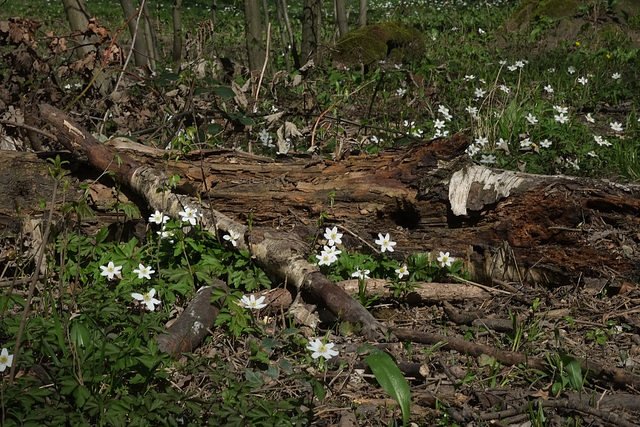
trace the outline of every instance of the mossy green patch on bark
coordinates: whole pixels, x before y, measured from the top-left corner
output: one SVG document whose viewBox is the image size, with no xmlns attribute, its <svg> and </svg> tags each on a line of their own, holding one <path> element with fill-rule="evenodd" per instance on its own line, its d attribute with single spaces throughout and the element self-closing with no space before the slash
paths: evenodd
<svg viewBox="0 0 640 427">
<path fill-rule="evenodd" d="M 370 25 L 360 28 L 349 33 L 337 41 L 335 51 L 333 55 L 334 60 L 348 66 L 358 64 L 369 65 L 384 60 L 389 60 L 397 63 L 423 56 L 425 52 L 425 43 L 422 35 L 418 29 L 407 27 L 398 22 L 387 22 L 383 23 Z"/>
</svg>

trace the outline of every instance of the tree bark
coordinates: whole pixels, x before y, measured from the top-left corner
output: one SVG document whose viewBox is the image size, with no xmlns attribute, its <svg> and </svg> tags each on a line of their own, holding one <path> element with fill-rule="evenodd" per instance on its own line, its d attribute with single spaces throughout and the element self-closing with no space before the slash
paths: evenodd
<svg viewBox="0 0 640 427">
<path fill-rule="evenodd" d="M 160 57 L 157 45 L 157 38 L 154 27 L 152 18 L 148 8 L 148 3 L 144 2 L 142 6 L 143 10 L 142 11 L 144 18 L 145 25 L 144 28 L 145 39 L 147 48 L 147 52 L 149 55 L 148 62 L 151 70 L 156 70 L 156 64 Z"/>
<path fill-rule="evenodd" d="M 321 22 L 321 0 L 304 0 L 302 20 L 302 30 L 301 61 L 305 63 L 309 61 L 316 54 L 320 40 Z"/>
<path fill-rule="evenodd" d="M 335 11 L 336 21 L 339 32 L 339 36 L 341 37 L 345 36 L 348 32 L 348 22 L 346 9 L 345 0 L 335 0 Z"/>
<path fill-rule="evenodd" d="M 260 4 L 255 0 L 245 0 L 245 24 L 246 40 L 249 64 L 249 70 L 253 73 L 259 72 L 264 64 L 265 56 L 265 50 L 263 42 L 263 37 L 261 21 Z"/>
<path fill-rule="evenodd" d="M 144 24 L 138 25 L 141 21 L 134 18 L 139 12 L 134 6 L 131 0 L 120 0 L 121 6 L 123 10 L 125 20 L 128 20 L 128 27 L 133 41 L 132 46 L 135 64 L 138 68 L 148 64 L 147 59 L 151 55 L 149 55 L 145 41 L 145 36 L 143 28 L 140 27 L 145 25 Z"/>
<path fill-rule="evenodd" d="M 235 249 L 248 251 L 255 260 L 266 272 L 278 277 L 301 292 L 309 294 L 325 304 L 335 316 L 348 321 L 362 324 L 362 333 L 370 339 L 381 340 L 387 330 L 366 309 L 347 294 L 344 290 L 321 274 L 317 265 L 308 263 L 307 259 L 309 252 L 306 242 L 295 234 L 268 227 L 248 227 L 211 208 L 212 205 L 198 202 L 187 196 L 158 190 L 166 187 L 167 176 L 151 167 L 144 166 L 127 154 L 118 154 L 119 162 L 112 161 L 115 154 L 113 148 L 101 144 L 88 132 L 82 129 L 68 116 L 56 108 L 42 103 L 40 110 L 44 120 L 58 129 L 61 142 L 71 151 L 82 153 L 90 165 L 99 170 L 113 172 L 114 177 L 145 198 L 150 208 L 160 210 L 177 219 L 179 212 L 186 206 L 196 207 L 203 215 L 201 222 L 202 227 L 223 241 L 222 236 L 232 231 L 242 237 L 236 241 Z"/>
<path fill-rule="evenodd" d="M 91 17 L 85 0 L 63 0 L 63 3 L 66 15 L 72 31 L 77 32 L 83 32 L 87 27 Z M 92 43 L 96 38 L 91 38 L 86 41 L 85 36 L 81 37 L 77 37 L 79 44 L 79 50 L 78 57 L 82 58 L 87 54 L 95 50 L 95 48 Z"/>
<path fill-rule="evenodd" d="M 449 251 L 451 256 L 465 260 L 465 265 L 475 281 L 490 284 L 495 281 L 520 284 L 535 283 L 556 286 L 611 279 L 615 285 L 640 275 L 640 264 L 636 261 L 640 248 L 635 236 L 640 225 L 634 215 L 640 210 L 640 188 L 636 185 L 619 185 L 604 181 L 562 176 L 543 176 L 496 170 L 472 163 L 464 153 L 469 141 L 464 135 L 457 135 L 449 139 L 440 139 L 403 148 L 385 150 L 375 156 L 352 156 L 338 162 L 309 156 L 285 157 L 275 160 L 222 150 L 209 152 L 202 165 L 177 164 L 168 166 L 167 174 L 177 173 L 186 178 L 184 191 L 209 201 L 225 214 L 245 222 L 251 212 L 254 224 L 290 230 L 306 238 L 317 233 L 316 221 L 326 214 L 329 222 L 352 232 L 343 238 L 346 250 L 371 250 L 362 242 L 373 242 L 379 233 L 390 232 L 397 245 L 393 257 L 401 259 L 411 253 Z M 147 158 L 148 164 L 156 164 L 162 151 Z"/>
<path fill-rule="evenodd" d="M 180 73 L 181 64 L 182 56 L 182 39 L 183 35 L 182 33 L 181 14 L 182 0 L 174 0 L 172 9 L 173 25 L 173 32 L 172 65 L 174 73 Z"/>
<path fill-rule="evenodd" d="M 78 59 L 83 59 L 97 50 L 95 44 L 100 38 L 96 35 L 88 36 L 86 35 L 89 24 L 90 14 L 85 0 L 63 0 L 64 9 L 71 28 L 73 32 L 80 33 L 76 38 L 78 45 L 75 54 Z M 112 83 L 106 74 L 102 74 L 100 69 L 94 68 L 91 72 L 95 78 L 94 85 L 102 95 L 106 96 L 112 90 Z"/>
<path fill-rule="evenodd" d="M 359 0 L 359 12 L 357 24 L 358 27 L 362 27 L 367 25 L 367 11 L 368 7 L 367 4 L 367 0 Z"/>
<path fill-rule="evenodd" d="M 461 134 L 451 138 L 419 143 L 406 148 L 385 150 L 374 156 L 352 156 L 337 162 L 306 156 L 269 159 L 230 150 L 205 151 L 193 154 L 197 162 L 170 163 L 161 167 L 167 175 L 180 174 L 186 182 L 180 190 L 221 209 L 214 214 L 215 233 L 232 228 L 245 237 L 243 245 L 262 261 L 265 268 L 279 277 L 295 277 L 300 288 L 316 286 L 310 293 L 320 296 L 333 287 L 313 275 L 318 269 L 305 262 L 311 250 L 304 242 L 320 233 L 315 222 L 322 217 L 345 230 L 343 250 L 372 251 L 371 244 L 379 233 L 389 233 L 398 246 L 389 256 L 402 260 L 411 253 L 449 251 L 451 256 L 463 260 L 474 281 L 487 284 L 505 282 L 525 286 L 536 283 L 548 286 L 577 285 L 596 286 L 608 283 L 610 290 L 640 276 L 637 214 L 640 210 L 640 187 L 576 177 L 532 175 L 491 169 L 472 163 L 464 152 L 470 141 Z M 135 161 L 123 152 L 101 144 L 84 141 L 87 158 L 100 170 L 114 166 L 113 152 L 121 153 L 122 163 L 117 170 L 123 181 L 142 180 L 139 163 L 158 166 L 164 150 L 147 150 L 147 154 L 134 154 Z M 91 135 L 75 128 L 68 119 L 61 119 L 56 125 L 72 137 L 92 140 Z M 151 200 L 150 207 L 162 209 L 167 200 Z M 250 213 L 253 221 L 252 231 L 239 224 L 247 222 Z M 148 190 L 159 197 L 150 181 Z"/>
</svg>

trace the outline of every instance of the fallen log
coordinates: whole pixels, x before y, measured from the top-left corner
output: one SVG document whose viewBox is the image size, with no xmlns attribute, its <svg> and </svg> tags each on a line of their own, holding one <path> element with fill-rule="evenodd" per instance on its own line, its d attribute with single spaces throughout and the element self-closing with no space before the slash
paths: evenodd
<svg viewBox="0 0 640 427">
<path fill-rule="evenodd" d="M 318 270 L 305 261 L 310 250 L 305 241 L 319 232 L 314 222 L 324 214 L 345 230 L 344 249 L 372 251 L 369 246 L 379 232 L 390 232 L 397 245 L 392 256 L 401 259 L 409 253 L 444 250 L 465 261 L 465 266 L 475 281 L 490 284 L 494 281 L 519 284 L 574 285 L 582 281 L 607 279 L 613 285 L 640 276 L 638 229 L 640 225 L 640 193 L 638 185 L 622 185 L 606 181 L 562 176 L 541 176 L 494 170 L 474 164 L 463 154 L 469 142 L 464 135 L 380 152 L 377 156 L 353 155 L 339 162 L 311 156 L 290 156 L 274 160 L 232 150 L 206 150 L 193 154 L 185 160 L 164 162 L 160 156 L 165 150 L 147 149 L 140 153 L 133 149 L 138 143 L 117 150 L 98 142 L 86 131 L 78 128 L 71 119 L 44 104 L 40 109 L 43 118 L 57 128 L 72 150 L 81 153 L 100 170 L 111 169 L 118 179 L 145 195 L 151 208 L 174 210 L 174 217 L 183 204 L 194 204 L 187 194 L 197 195 L 216 211 L 202 204 L 198 207 L 209 212 L 207 225 L 219 237 L 231 229 L 244 236 L 240 247 L 260 255 L 264 268 L 281 277 L 297 278 L 296 287 L 309 289 L 316 295 L 332 293 L 334 302 L 345 299 L 345 294 L 311 273 Z M 175 196 L 155 191 L 164 185 L 166 177 L 177 173 L 183 178 L 185 194 Z M 250 233 L 242 223 L 248 222 L 250 214 L 254 225 Z M 360 312 L 355 318 L 365 315 L 354 304 L 349 311 Z M 116 152 L 121 163 L 113 161 Z M 308 288 L 309 281 L 319 284 Z"/>
<path fill-rule="evenodd" d="M 231 150 L 204 150 L 181 162 L 169 162 L 164 165 L 167 174 L 179 174 L 183 179 L 185 192 L 202 197 L 228 216 L 245 222 L 251 214 L 253 223 L 288 230 L 305 238 L 318 234 L 316 220 L 327 215 L 330 223 L 346 229 L 343 241 L 346 250 L 372 251 L 365 243 L 373 242 L 378 233 L 390 232 L 397 245 L 393 257 L 400 259 L 413 252 L 449 251 L 453 257 L 462 258 L 475 281 L 487 284 L 497 281 L 522 285 L 537 283 L 550 286 L 573 285 L 589 279 L 608 279 L 612 286 L 640 277 L 640 247 L 637 232 L 640 227 L 640 187 L 635 184 L 622 185 L 604 180 L 562 176 L 544 176 L 497 170 L 475 164 L 463 153 L 469 142 L 464 135 L 382 151 L 376 155 L 351 155 L 338 162 L 306 154 L 271 159 Z M 165 151 L 152 149 L 139 154 L 134 143 L 115 142 L 121 152 L 128 152 L 144 163 L 158 166 Z"/>
</svg>

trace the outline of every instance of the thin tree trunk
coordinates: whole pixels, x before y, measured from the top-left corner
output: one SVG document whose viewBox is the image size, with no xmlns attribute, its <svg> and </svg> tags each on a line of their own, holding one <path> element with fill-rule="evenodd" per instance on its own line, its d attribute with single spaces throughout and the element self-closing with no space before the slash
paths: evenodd
<svg viewBox="0 0 640 427">
<path fill-rule="evenodd" d="M 359 0 L 359 12 L 357 24 L 358 27 L 362 27 L 367 25 L 367 0 Z"/>
<path fill-rule="evenodd" d="M 245 0 L 245 24 L 246 40 L 249 64 L 249 68 L 252 73 L 260 71 L 264 63 L 265 55 L 265 49 L 263 43 L 263 37 L 261 21 L 260 8 L 259 3 L 255 0 Z"/>
<path fill-rule="evenodd" d="M 291 46 L 287 39 L 287 30 L 284 17 L 281 2 L 277 0 L 276 5 L 276 9 L 282 47 L 284 54 L 286 69 L 287 71 L 291 71 L 291 57 L 290 59 Z"/>
<path fill-rule="evenodd" d="M 149 56 L 146 43 L 145 42 L 145 38 L 144 29 L 137 27 L 138 20 L 131 18 L 139 12 L 134 6 L 131 0 L 120 0 L 121 6 L 123 10 L 125 20 L 129 20 L 128 27 L 133 41 L 132 46 L 135 64 L 138 68 L 148 64 L 147 59 Z"/>
<path fill-rule="evenodd" d="M 157 46 L 157 37 L 155 31 L 154 24 L 150 13 L 148 7 L 148 3 L 144 1 L 143 8 L 143 12 L 145 20 L 145 39 L 147 46 L 147 51 L 149 55 L 149 65 L 152 71 L 156 71 L 156 63 L 160 58 Z"/>
<path fill-rule="evenodd" d="M 182 0 L 174 0 L 172 11 L 173 23 L 173 38 L 172 61 L 173 72 L 178 73 L 180 72 L 182 56 L 182 33 L 181 14 Z"/>
<path fill-rule="evenodd" d="M 288 48 L 291 53 L 293 57 L 294 63 L 294 67 L 298 70 L 301 66 L 300 61 L 300 57 L 298 54 L 296 42 L 294 37 L 291 23 L 288 12 L 288 8 L 286 0 L 279 0 L 278 3 L 282 12 L 285 24 L 289 39 L 289 43 Z"/>
<path fill-rule="evenodd" d="M 90 14 L 85 0 L 63 0 L 65 12 L 72 31 L 79 33 L 84 33 L 88 26 L 91 15 Z M 97 50 L 94 43 L 98 40 L 98 36 L 94 36 L 88 37 L 83 35 L 75 37 L 79 45 L 74 55 L 79 59 L 83 59 Z M 105 96 L 109 93 L 112 87 L 112 83 L 110 77 L 97 68 L 93 68 L 92 74 L 95 76 L 94 85 L 101 94 Z"/>
<path fill-rule="evenodd" d="M 67 19 L 73 32 L 84 32 L 88 25 L 90 16 L 85 0 L 63 0 L 63 3 Z M 79 44 L 77 53 L 77 57 L 81 58 L 85 56 L 90 52 L 96 50 L 92 42 L 96 39 L 93 37 L 88 39 L 84 36 L 78 36 L 77 40 Z"/>
<path fill-rule="evenodd" d="M 335 0 L 335 16 L 340 38 L 348 33 L 348 24 L 345 0 Z"/>
<path fill-rule="evenodd" d="M 213 27 L 215 28 L 216 23 L 217 19 L 217 0 L 212 0 L 211 13 L 211 19 Z"/>
<path fill-rule="evenodd" d="M 301 58 L 304 63 L 308 62 L 316 53 L 320 41 L 321 19 L 321 0 L 304 0 L 302 20 L 302 35 Z"/>
</svg>

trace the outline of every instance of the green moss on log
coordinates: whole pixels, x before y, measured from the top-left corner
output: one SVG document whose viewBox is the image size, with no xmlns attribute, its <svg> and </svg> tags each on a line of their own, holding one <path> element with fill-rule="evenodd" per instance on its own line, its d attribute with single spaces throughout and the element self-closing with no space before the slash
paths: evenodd
<svg viewBox="0 0 640 427">
<path fill-rule="evenodd" d="M 337 41 L 333 59 L 345 65 L 365 64 L 366 65 L 376 63 L 381 60 L 389 60 L 398 63 L 420 57 L 425 55 L 425 43 L 422 35 L 418 29 L 407 27 L 398 22 L 388 22 L 370 25 L 352 31 Z"/>
</svg>

